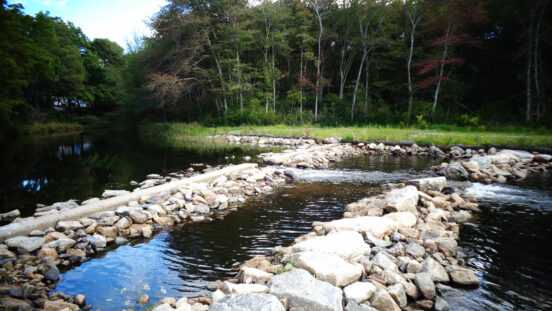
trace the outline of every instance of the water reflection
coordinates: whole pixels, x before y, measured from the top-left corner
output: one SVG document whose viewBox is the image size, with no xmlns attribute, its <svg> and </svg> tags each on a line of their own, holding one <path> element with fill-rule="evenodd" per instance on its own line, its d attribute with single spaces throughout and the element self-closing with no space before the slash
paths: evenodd
<svg viewBox="0 0 552 311">
<path fill-rule="evenodd" d="M 165 174 L 187 168 L 193 162 L 216 164 L 224 162 L 224 156 L 235 154 L 238 162 L 241 157 L 238 149 L 226 153 L 202 154 L 189 150 L 185 151 L 146 145 L 132 133 L 119 132 L 103 134 L 87 134 L 59 137 L 31 138 L 21 138 L 16 141 L 4 142 L 0 146 L 0 168 L 2 175 L 0 182 L 0 213 L 19 208 L 24 217 L 32 214 L 37 203 L 49 204 L 59 201 L 65 201 L 71 199 L 83 200 L 93 196 L 98 196 L 106 189 L 128 189 L 130 180 L 142 181 L 148 173 Z"/>
</svg>

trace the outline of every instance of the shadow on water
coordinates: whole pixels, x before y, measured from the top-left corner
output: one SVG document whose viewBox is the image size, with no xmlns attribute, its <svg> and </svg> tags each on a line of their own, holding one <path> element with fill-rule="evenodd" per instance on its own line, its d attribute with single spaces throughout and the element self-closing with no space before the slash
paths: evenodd
<svg viewBox="0 0 552 311">
<path fill-rule="evenodd" d="M 191 150 L 177 150 L 144 144 L 133 132 L 115 132 L 104 134 L 85 133 L 77 135 L 50 137 L 26 137 L 10 142 L 3 142 L 0 148 L 0 167 L 3 177 L 0 181 L 0 213 L 18 208 L 24 216 L 31 216 L 37 203 L 47 204 L 72 199 L 82 200 L 99 195 L 106 189 L 129 189 L 130 180 L 142 181 L 148 173 L 166 174 L 188 168 L 191 163 L 198 162 L 214 165 L 225 163 L 224 157 L 228 155 L 240 155 L 242 151 L 237 149 L 230 152 L 202 153 Z"/>
<path fill-rule="evenodd" d="M 409 161 L 391 157 L 371 157 L 362 161 L 348 160 L 323 171 L 322 175 L 333 176 L 328 180 L 321 180 L 306 171 L 298 171 L 299 181 L 291 185 L 281 188 L 271 194 L 248 200 L 238 211 L 212 223 L 188 225 L 163 233 L 146 243 L 123 246 L 99 259 L 94 259 L 64 274 L 56 290 L 74 294 L 83 293 L 94 307 L 109 310 L 121 306 L 128 301 L 134 304 L 138 292 L 143 292 L 144 283 L 149 290 L 152 303 L 163 297 L 171 296 L 176 297 L 209 294 L 207 285 L 216 279 L 233 277 L 237 274 L 233 268 L 254 256 L 266 254 L 277 245 L 289 246 L 296 237 L 311 231 L 313 221 L 328 221 L 342 217 L 344 206 L 361 198 L 379 193 L 383 182 L 407 179 L 411 176 L 422 176 L 417 170 L 427 169 L 428 161 L 413 158 Z M 396 173 L 372 171 L 380 166 L 380 161 L 385 163 L 389 171 L 397 169 Z M 335 176 L 346 176 L 352 172 L 357 176 L 352 180 L 343 178 L 341 182 Z M 371 170 L 362 178 L 358 177 L 362 169 Z"/>
</svg>

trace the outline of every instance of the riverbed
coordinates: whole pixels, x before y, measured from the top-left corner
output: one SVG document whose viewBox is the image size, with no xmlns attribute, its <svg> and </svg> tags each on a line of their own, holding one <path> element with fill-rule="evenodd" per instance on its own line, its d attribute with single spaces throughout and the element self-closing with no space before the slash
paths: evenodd
<svg viewBox="0 0 552 311">
<path fill-rule="evenodd" d="M 137 294 L 148 293 L 152 303 L 163 297 L 195 296 L 209 294 L 208 284 L 214 280 L 235 277 L 237 266 L 252 257 L 268 253 L 274 246 L 290 244 L 297 237 L 311 231 L 311 222 L 341 218 L 345 204 L 382 192 L 386 185 L 428 175 L 427 169 L 436 162 L 424 157 L 369 156 L 349 159 L 333 164 L 326 170 L 296 170 L 299 180 L 268 195 L 251 199 L 237 212 L 209 223 L 182 226 L 161 233 L 150 240 L 136 241 L 108 252 L 62 274 L 56 290 L 75 295 L 84 294 L 94 309 L 109 310 L 135 307 Z M 462 227 L 459 244 L 467 256 L 467 263 L 477 271 L 482 281 L 479 289 L 454 289 L 444 295 L 453 310 L 546 310 L 552 308 L 551 256 L 550 239 L 552 235 L 552 174 L 534 174 L 524 180 L 505 185 L 463 184 L 460 189 L 478 197 L 482 211 L 474 220 Z M 6 208 L 26 207 L 39 202 L 45 203 L 96 196 L 105 188 L 126 188 L 131 179 L 140 180 L 148 173 L 166 173 L 185 169 L 192 163 L 200 161 L 214 165 L 224 163 L 230 154 L 208 155 L 151 146 L 146 148 L 135 138 L 114 135 L 88 137 L 84 135 L 31 143 L 26 148 L 36 157 L 46 157 L 27 168 L 13 156 L 2 160 L 16 163 L 9 176 L 9 187 L 2 186 L 2 197 L 10 202 Z M 24 180 L 39 180 L 33 183 L 24 184 Z M 81 178 L 88 178 L 89 182 L 77 182 Z"/>
</svg>

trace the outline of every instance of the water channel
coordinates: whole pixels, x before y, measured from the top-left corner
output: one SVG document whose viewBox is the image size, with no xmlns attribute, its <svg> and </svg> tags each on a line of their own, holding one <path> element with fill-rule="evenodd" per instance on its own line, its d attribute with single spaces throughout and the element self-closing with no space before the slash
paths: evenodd
<svg viewBox="0 0 552 311">
<path fill-rule="evenodd" d="M 181 226 L 159 234 L 149 241 L 136 241 L 108 252 L 62 274 L 56 290 L 74 294 L 84 294 L 95 309 L 117 310 L 133 306 L 138 294 L 147 293 L 153 302 L 162 297 L 196 296 L 210 293 L 206 285 L 217 279 L 235 277 L 235 266 L 254 256 L 265 254 L 276 245 L 290 245 L 297 236 L 310 232 L 312 221 L 324 221 L 340 218 L 345 205 L 361 198 L 380 193 L 387 184 L 427 175 L 426 170 L 433 162 L 427 158 L 378 156 L 348 159 L 321 171 L 311 170 L 297 171 L 300 181 L 281 188 L 269 195 L 249 200 L 235 213 L 211 223 Z M 552 234 L 552 173 L 532 175 L 523 181 L 505 185 L 463 185 L 461 190 L 475 195 L 480 199 L 482 211 L 471 223 L 462 227 L 459 244 L 468 256 L 468 264 L 475 268 L 483 284 L 477 289 L 454 289 L 444 295 L 453 310 L 548 310 L 552 308 L 552 254 L 551 241 Z M 38 202 L 51 203 L 72 198 L 83 199 L 100 193 L 105 188 L 124 188 L 130 179 L 141 180 L 148 173 L 166 173 L 186 168 L 193 162 L 223 163 L 229 154 L 207 155 L 154 147 L 143 147 L 138 140 L 115 136 L 81 136 L 32 143 L 27 148 L 37 163 L 27 167 L 15 157 L 2 160 L 3 169 L 11 172 L 4 181 L 0 193 L 4 199 L 3 209 L 27 206 Z M 77 155 L 65 156 L 60 146 L 72 146 L 71 141 L 81 145 L 84 140 L 89 147 Z M 23 187 L 23 180 L 49 180 L 38 188 Z"/>
</svg>

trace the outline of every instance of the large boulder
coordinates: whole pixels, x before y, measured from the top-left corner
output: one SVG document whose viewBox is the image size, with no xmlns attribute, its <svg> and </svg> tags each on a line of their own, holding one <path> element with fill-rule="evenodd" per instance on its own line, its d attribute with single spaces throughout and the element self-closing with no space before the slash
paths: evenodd
<svg viewBox="0 0 552 311">
<path fill-rule="evenodd" d="M 23 240 L 19 244 L 17 247 L 18 252 L 21 253 L 30 253 L 42 247 L 45 243 L 45 239 L 42 237 L 28 237 Z"/>
<path fill-rule="evenodd" d="M 441 174 L 448 178 L 456 180 L 467 180 L 469 176 L 469 174 L 465 168 L 458 162 L 453 162 L 445 168 L 439 172 Z"/>
<path fill-rule="evenodd" d="M 383 217 L 371 216 L 362 216 L 364 217 L 351 218 L 347 218 L 324 223 L 322 223 L 326 231 L 355 231 L 369 234 L 379 239 L 380 239 L 398 230 L 399 226 L 398 223 L 391 219 Z"/>
<path fill-rule="evenodd" d="M 395 189 L 386 194 L 387 203 L 385 209 L 388 212 L 411 212 L 417 215 L 417 211 L 416 207 L 418 202 L 419 197 L 417 188 L 413 186 L 407 186 L 400 189 Z"/>
<path fill-rule="evenodd" d="M 408 184 L 415 186 L 422 192 L 426 192 L 430 190 L 441 192 L 446 186 L 446 178 L 444 177 L 432 177 L 428 178 L 414 179 L 409 181 Z"/>
<path fill-rule="evenodd" d="M 302 252 L 294 255 L 292 260 L 297 267 L 301 268 L 313 273 L 317 279 L 327 282 L 335 286 L 346 286 L 359 280 L 362 275 L 363 270 L 362 266 L 353 265 L 347 262 L 340 257 L 334 254 L 328 254 L 317 252 Z"/>
<path fill-rule="evenodd" d="M 285 309 L 278 299 L 274 295 L 255 293 L 250 294 L 230 294 L 212 304 L 209 309 L 211 311 L 285 311 Z"/>
<path fill-rule="evenodd" d="M 467 286 L 478 286 L 480 282 L 473 270 L 466 268 L 458 267 L 454 267 L 452 271 L 449 272 L 451 278 L 453 283 L 455 284 Z"/>
<path fill-rule="evenodd" d="M 492 157 L 486 156 L 475 156 L 471 158 L 470 161 L 477 163 L 480 170 L 485 170 L 489 169 L 492 163 L 491 158 Z"/>
<path fill-rule="evenodd" d="M 415 226 L 417 222 L 417 217 L 411 212 L 393 212 L 382 216 L 393 220 L 399 225 L 399 228 L 410 228 Z"/>
<path fill-rule="evenodd" d="M 281 299 L 287 298 L 289 308 L 295 307 L 307 311 L 342 311 L 342 290 L 326 282 L 318 280 L 308 272 L 302 269 L 295 269 L 293 270 L 276 276 L 271 279 L 268 284 L 269 288 L 269 293 Z"/>
<path fill-rule="evenodd" d="M 344 231 L 328 235 L 314 238 L 297 243 L 292 248 L 292 252 L 298 253 L 299 252 L 306 252 L 313 251 L 317 252 L 337 255 L 343 258 L 353 258 L 359 255 L 370 254 L 370 247 L 364 241 L 362 235 L 354 231 Z"/>
</svg>

